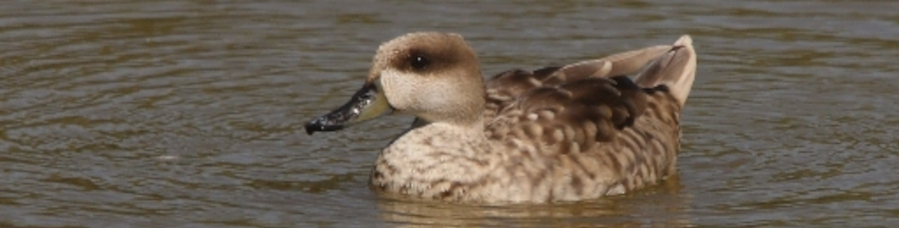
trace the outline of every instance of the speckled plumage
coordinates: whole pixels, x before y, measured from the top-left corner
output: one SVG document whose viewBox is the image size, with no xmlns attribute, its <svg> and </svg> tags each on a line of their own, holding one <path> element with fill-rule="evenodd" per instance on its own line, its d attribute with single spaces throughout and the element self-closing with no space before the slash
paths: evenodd
<svg viewBox="0 0 899 228">
<path fill-rule="evenodd" d="M 484 82 L 475 53 L 459 35 L 438 33 L 412 33 L 382 44 L 375 57 L 367 82 L 378 84 L 392 109 L 418 117 L 413 127 L 395 140 L 381 152 L 372 171 L 371 183 L 375 189 L 426 198 L 472 202 L 528 202 L 535 203 L 582 200 L 623 193 L 655 183 L 675 173 L 680 134 L 679 115 L 691 88 L 696 66 L 696 57 L 689 36 L 684 36 L 672 45 L 655 46 L 559 67 L 549 67 L 533 71 L 513 70 L 501 73 Z M 635 80 L 619 75 L 638 72 Z"/>
</svg>

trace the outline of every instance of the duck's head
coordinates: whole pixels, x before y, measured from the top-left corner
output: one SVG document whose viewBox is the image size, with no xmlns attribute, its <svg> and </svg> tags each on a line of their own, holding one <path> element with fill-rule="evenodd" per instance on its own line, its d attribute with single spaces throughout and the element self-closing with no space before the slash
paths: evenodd
<svg viewBox="0 0 899 228">
<path fill-rule="evenodd" d="M 390 112 L 408 113 L 428 122 L 444 122 L 461 125 L 472 124 L 480 124 L 480 119 L 484 109 L 484 84 L 476 54 L 460 35 L 434 32 L 423 32 L 403 35 L 381 45 L 376 54 L 364 85 L 353 96 L 345 105 L 311 121 L 306 124 L 306 130 L 310 135 L 316 131 L 333 131 L 342 129 L 347 126 L 369 120 Z"/>
</svg>

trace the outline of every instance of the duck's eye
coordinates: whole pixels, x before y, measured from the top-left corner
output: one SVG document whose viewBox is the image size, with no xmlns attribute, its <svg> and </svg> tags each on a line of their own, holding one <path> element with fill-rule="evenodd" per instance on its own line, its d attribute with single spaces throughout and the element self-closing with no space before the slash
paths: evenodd
<svg viewBox="0 0 899 228">
<path fill-rule="evenodd" d="M 430 65 L 430 60 L 420 55 L 412 55 L 410 61 L 411 59 L 411 65 L 413 69 L 417 70 L 421 70 L 425 68 L 429 65 Z"/>
</svg>

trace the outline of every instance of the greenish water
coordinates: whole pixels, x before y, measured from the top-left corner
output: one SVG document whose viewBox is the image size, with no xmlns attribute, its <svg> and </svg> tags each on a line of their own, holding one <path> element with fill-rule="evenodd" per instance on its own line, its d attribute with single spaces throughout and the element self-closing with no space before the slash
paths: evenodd
<svg viewBox="0 0 899 228">
<path fill-rule="evenodd" d="M 899 2 L 870 3 L 835 1 L 611 1 L 594 4 L 580 1 L 432 2 L 376 1 L 354 2 L 310 1 L 6 1 L 0 11 L 0 227 L 392 227 L 417 226 L 502 227 L 874 227 L 899 223 L 899 105 L 899 64 Z M 361 84 L 376 46 L 398 35 L 423 29 L 462 33 L 479 53 L 485 74 L 491 75 L 512 68 L 534 69 L 544 65 L 557 65 L 649 45 L 670 43 L 681 34 L 691 34 L 700 57 L 697 78 L 683 115 L 684 141 L 679 162 L 679 176 L 663 185 L 623 196 L 570 204 L 517 206 L 466 206 L 377 196 L 367 188 L 368 173 L 379 149 L 412 121 L 403 117 L 387 117 L 338 133 L 306 135 L 302 123 L 341 104 Z"/>
</svg>

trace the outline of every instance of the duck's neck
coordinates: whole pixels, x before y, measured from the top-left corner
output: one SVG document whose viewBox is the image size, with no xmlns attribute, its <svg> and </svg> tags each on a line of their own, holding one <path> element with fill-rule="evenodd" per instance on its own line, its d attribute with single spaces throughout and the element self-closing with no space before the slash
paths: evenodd
<svg viewBox="0 0 899 228">
<path fill-rule="evenodd" d="M 481 157 L 490 152 L 488 146 L 488 141 L 485 136 L 483 124 L 478 123 L 471 126 L 460 126 L 456 124 L 444 123 L 440 122 L 434 123 L 427 123 L 425 122 L 407 132 L 398 138 L 382 151 L 382 156 L 393 155 L 401 155 L 397 158 L 389 157 L 397 161 L 409 161 L 434 159 L 434 156 L 452 156 L 468 158 L 474 158 Z"/>
<path fill-rule="evenodd" d="M 438 123 L 427 123 L 412 129 L 393 142 L 383 150 L 379 157 L 372 173 L 372 184 L 383 189 L 398 192 L 426 195 L 430 192 L 437 191 L 441 187 L 436 185 L 470 185 L 479 182 L 497 162 L 490 149 L 490 144 L 486 138 L 483 129 L 483 125 L 467 126 L 460 126 L 455 124 L 436 122 Z"/>
</svg>

